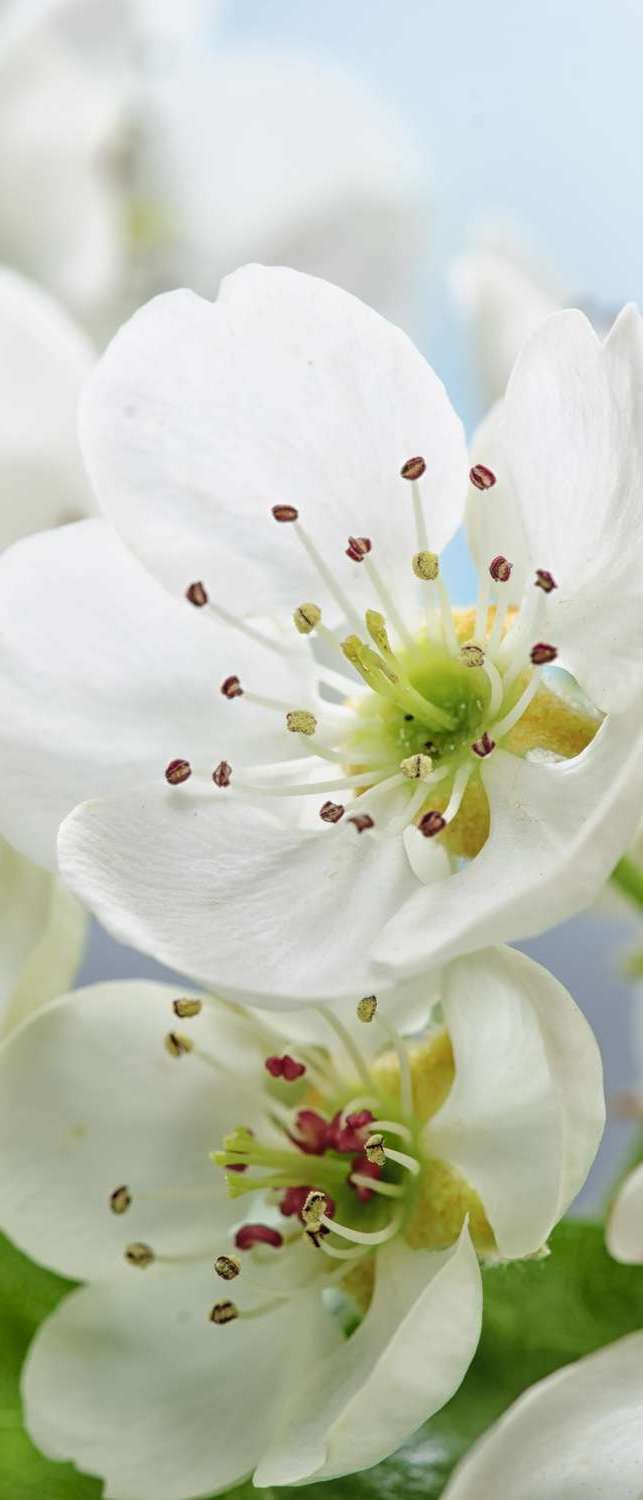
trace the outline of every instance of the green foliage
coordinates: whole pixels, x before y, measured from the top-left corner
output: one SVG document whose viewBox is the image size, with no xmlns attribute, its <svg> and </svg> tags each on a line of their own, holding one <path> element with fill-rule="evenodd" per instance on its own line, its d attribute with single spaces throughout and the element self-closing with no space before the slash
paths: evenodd
<svg viewBox="0 0 643 1500">
<path fill-rule="evenodd" d="M 571 1220 L 561 1225 L 552 1238 L 552 1253 L 547 1259 L 488 1270 L 485 1274 L 485 1320 L 479 1351 L 463 1386 L 446 1408 L 421 1429 L 395 1456 L 373 1469 L 326 1484 L 306 1486 L 296 1492 L 305 1500 L 419 1500 L 438 1500 L 453 1465 L 470 1444 L 524 1388 L 560 1367 L 643 1325 L 643 1268 L 617 1266 L 605 1253 L 601 1226 Z M 16 1500 L 99 1500 L 101 1485 L 77 1474 L 70 1466 L 49 1463 L 35 1452 L 20 1427 L 18 1375 L 25 1349 L 34 1330 L 68 1288 L 68 1284 L 33 1265 L 5 1242 L 0 1251 L 0 1291 L 5 1350 L 0 1385 L 2 1466 L 0 1492 Z M 234 1500 L 250 1500 L 250 1486 L 234 1491 Z"/>
</svg>

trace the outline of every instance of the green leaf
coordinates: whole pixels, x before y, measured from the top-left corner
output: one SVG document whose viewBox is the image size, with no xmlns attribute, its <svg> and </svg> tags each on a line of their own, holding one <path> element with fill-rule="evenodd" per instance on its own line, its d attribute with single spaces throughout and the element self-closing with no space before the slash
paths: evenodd
<svg viewBox="0 0 643 1500">
<path fill-rule="evenodd" d="M 374 1469 L 331 1482 L 303 1487 L 296 1494 L 307 1500 L 437 1500 L 455 1463 L 468 1446 L 526 1387 L 561 1366 L 643 1325 L 643 1268 L 619 1266 L 606 1255 L 601 1226 L 571 1220 L 560 1226 L 551 1239 L 552 1254 L 545 1259 L 485 1271 L 485 1323 L 478 1353 L 464 1384 L 448 1406 L 427 1424 L 397 1454 Z M 38 1324 L 71 1285 L 32 1264 L 6 1242 L 0 1242 L 0 1301 L 6 1342 L 0 1383 L 1 1492 L 23 1500 L 100 1500 L 101 1484 L 78 1474 L 71 1466 L 49 1463 L 34 1450 L 20 1427 L 18 1375 L 27 1345 Z M 248 1500 L 259 1493 L 247 1484 L 230 1493 L 229 1500 Z"/>
</svg>

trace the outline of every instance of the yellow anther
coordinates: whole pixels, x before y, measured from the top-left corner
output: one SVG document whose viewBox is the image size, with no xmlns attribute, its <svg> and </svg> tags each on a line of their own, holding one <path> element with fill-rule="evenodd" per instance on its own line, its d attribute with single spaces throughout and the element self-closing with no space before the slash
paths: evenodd
<svg viewBox="0 0 643 1500">
<path fill-rule="evenodd" d="M 460 658 L 464 665 L 468 667 L 484 667 L 485 655 L 483 648 L 475 642 L 469 641 L 462 646 L 460 652 Z"/>
<path fill-rule="evenodd" d="M 173 1001 L 173 1010 L 176 1016 L 181 1019 L 188 1019 L 193 1018 L 199 1015 L 202 1009 L 202 1001 L 196 999 L 184 998 L 180 998 Z"/>
<path fill-rule="evenodd" d="M 438 555 L 427 550 L 421 550 L 414 555 L 412 561 L 412 566 L 414 574 L 422 581 L 433 581 L 439 576 L 439 560 Z"/>
<path fill-rule="evenodd" d="M 385 619 L 380 612 L 370 609 L 366 611 L 365 618 L 368 631 L 378 650 L 386 654 L 393 655 L 387 631 Z"/>
<path fill-rule="evenodd" d="M 321 620 L 321 610 L 315 603 L 307 602 L 298 606 L 293 615 L 293 621 L 298 632 L 304 635 L 310 634 L 317 626 Z"/>
<path fill-rule="evenodd" d="M 179 1058 L 193 1050 L 193 1042 L 189 1037 L 182 1033 L 175 1031 L 171 1031 L 164 1037 L 164 1044 L 167 1052 L 174 1058 Z"/>
<path fill-rule="evenodd" d="M 366 1023 L 371 1022 L 376 1014 L 377 1006 L 377 999 L 375 995 L 364 996 L 358 1003 L 357 1008 L 357 1016 L 360 1021 Z"/>
<path fill-rule="evenodd" d="M 315 732 L 317 728 L 317 720 L 314 714 L 307 710 L 296 710 L 287 712 L 286 717 L 287 729 L 293 733 L 299 733 L 308 736 L 312 736 Z"/>
<path fill-rule="evenodd" d="M 125 1257 L 129 1264 L 142 1269 L 146 1268 L 154 1262 L 155 1258 L 154 1253 L 150 1246 L 142 1242 L 133 1242 L 126 1247 L 125 1252 Z"/>
<path fill-rule="evenodd" d="M 239 1315 L 239 1311 L 236 1305 L 230 1301 L 224 1301 L 214 1305 L 210 1313 L 210 1321 L 218 1326 L 222 1326 L 236 1319 Z"/>
<path fill-rule="evenodd" d="M 327 1199 L 325 1194 L 317 1190 L 313 1190 L 308 1195 L 301 1211 L 301 1217 L 308 1230 L 317 1231 L 321 1227 L 323 1217 L 327 1209 Z"/>
<path fill-rule="evenodd" d="M 382 1134 L 378 1133 L 370 1136 L 366 1142 L 364 1148 L 367 1158 L 370 1162 L 380 1166 L 384 1166 L 386 1162 L 386 1156 L 383 1143 L 384 1139 Z"/>
<path fill-rule="evenodd" d="M 121 1215 L 126 1212 L 130 1206 L 132 1201 L 130 1192 L 127 1186 L 121 1185 L 111 1193 L 109 1201 L 110 1207 L 112 1212 L 117 1215 Z"/>
<path fill-rule="evenodd" d="M 433 767 L 432 759 L 429 755 L 418 753 L 407 758 L 400 763 L 400 770 L 404 776 L 411 780 L 423 780 L 427 778 L 431 772 Z"/>
<path fill-rule="evenodd" d="M 240 1272 L 240 1262 L 237 1257 L 224 1254 L 219 1256 L 214 1263 L 214 1269 L 217 1275 L 225 1280 L 231 1280 L 236 1278 Z"/>
</svg>

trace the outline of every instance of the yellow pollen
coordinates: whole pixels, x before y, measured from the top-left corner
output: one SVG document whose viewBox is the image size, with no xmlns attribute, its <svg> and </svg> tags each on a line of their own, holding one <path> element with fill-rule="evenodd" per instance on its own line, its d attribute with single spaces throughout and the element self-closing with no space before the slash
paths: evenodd
<svg viewBox="0 0 643 1500">
<path fill-rule="evenodd" d="M 202 1009 L 202 1001 L 188 998 L 178 998 L 173 1003 L 173 1010 L 176 1016 L 181 1019 L 188 1019 L 193 1018 L 199 1015 Z"/>
<path fill-rule="evenodd" d="M 377 1011 L 377 999 L 375 995 L 371 995 L 362 998 L 358 1003 L 357 1008 L 357 1017 L 362 1022 L 367 1023 L 372 1021 Z"/>
<path fill-rule="evenodd" d="M 293 621 L 298 632 L 303 635 L 310 635 L 321 621 L 321 609 L 314 603 L 310 602 L 306 602 L 297 607 L 293 615 Z"/>
<path fill-rule="evenodd" d="M 412 563 L 413 571 L 416 577 L 423 581 L 434 581 L 439 576 L 439 559 L 437 554 L 424 550 L 418 552 L 413 556 Z"/>
<path fill-rule="evenodd" d="M 303 734 L 307 736 L 313 736 L 317 728 L 317 720 L 315 716 L 311 711 L 304 710 L 289 711 L 286 715 L 286 722 L 287 728 L 290 732 Z"/>
<path fill-rule="evenodd" d="M 432 758 L 428 755 L 419 753 L 412 756 L 408 757 L 400 763 L 400 770 L 404 776 L 411 780 L 423 780 L 431 773 L 433 766 Z"/>
</svg>

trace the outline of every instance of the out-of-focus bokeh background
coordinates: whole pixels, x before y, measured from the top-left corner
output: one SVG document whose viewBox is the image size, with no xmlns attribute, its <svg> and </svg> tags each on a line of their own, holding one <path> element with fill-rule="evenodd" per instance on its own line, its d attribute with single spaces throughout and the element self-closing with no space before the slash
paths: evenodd
<svg viewBox="0 0 643 1500">
<path fill-rule="evenodd" d="M 541 308 L 578 301 L 604 322 L 612 309 L 643 294 L 642 93 L 640 85 L 643 13 L 638 0 L 541 0 L 537 6 L 498 0 L 400 0 L 325 0 L 321 6 L 294 0 L 203 0 L 204 36 L 200 49 L 209 69 L 177 98 L 171 80 L 183 38 L 167 36 L 158 58 L 159 89 L 148 109 L 147 183 L 159 182 L 171 159 L 174 207 L 203 225 L 202 243 L 186 245 L 179 276 L 214 294 L 218 276 L 241 259 L 281 259 L 345 283 L 400 319 L 440 373 L 470 429 L 484 411 L 513 334 Z M 587 1012 L 602 1043 L 609 1096 L 635 1082 L 638 1068 L 629 1040 L 629 1013 L 637 998 L 619 970 L 624 949 L 640 938 L 637 919 L 613 898 L 611 910 L 599 908 L 527 946 L 564 981 Z M 139 195 L 131 228 L 139 253 L 121 300 L 85 317 L 72 288 L 67 300 L 101 343 L 122 309 L 151 288 L 140 268 L 152 249 L 158 256 L 158 284 L 174 285 L 177 269 L 164 255 L 164 224 L 153 214 L 154 195 Z M 114 46 L 105 47 L 100 70 L 80 18 L 71 87 L 81 141 L 96 113 L 92 98 L 103 87 L 109 113 Z M 81 979 L 154 972 L 154 966 L 94 930 Z M 26 265 L 6 228 L 0 256 L 64 292 L 69 262 L 63 243 L 55 277 L 34 248 Z M 631 1127 L 613 1119 L 589 1192 L 597 1202 Z M 42 194 L 55 187 L 55 140 L 45 172 L 16 211 L 37 218 Z M 449 580 L 458 599 L 467 600 L 470 575 L 463 546 L 455 543 L 449 559 Z M 56 39 L 49 38 L 40 64 L 32 49 L 26 73 L 35 100 L 40 99 Z M 124 130 L 112 162 L 116 175 L 130 172 L 134 139 Z M 39 130 L 37 109 L 27 117 L 15 106 L 20 141 Z M 121 0 L 99 0 L 104 19 Z M 163 164 L 158 144 L 171 116 Z M 96 12 L 96 0 L 85 0 L 85 21 Z M 173 6 L 160 0 L 156 12 L 171 17 Z M 495 330 L 490 309 L 506 319 Z"/>
</svg>

